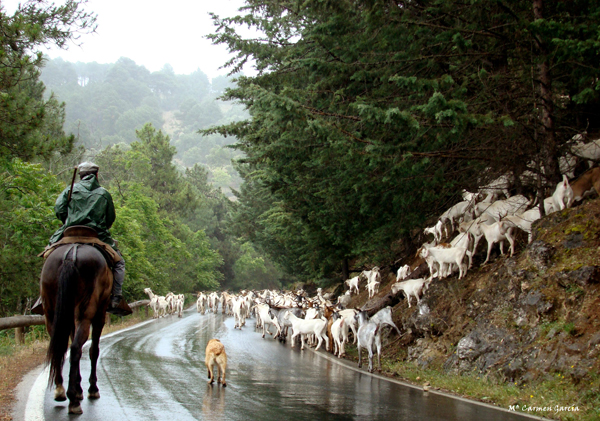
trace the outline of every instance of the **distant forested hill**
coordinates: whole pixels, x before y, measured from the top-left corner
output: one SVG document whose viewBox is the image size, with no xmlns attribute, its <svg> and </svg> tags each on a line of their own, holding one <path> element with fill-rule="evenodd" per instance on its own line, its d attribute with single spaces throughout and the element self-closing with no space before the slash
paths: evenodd
<svg viewBox="0 0 600 421">
<path fill-rule="evenodd" d="M 247 115 L 242 106 L 216 100 L 234 82 L 226 76 L 220 76 L 211 80 L 199 69 L 188 75 L 177 75 L 169 65 L 156 72 L 151 72 L 127 58 L 122 57 L 114 64 L 67 62 L 60 58 L 48 59 L 40 77 L 47 88 L 47 94 L 54 92 L 58 99 L 66 103 L 65 132 L 74 134 L 82 146 L 91 151 L 99 151 L 112 144 L 129 144 L 136 140 L 136 132 L 147 122 L 169 135 L 171 144 L 177 148 L 176 163 L 189 168 L 198 163 L 205 165 L 209 171 L 212 183 L 227 192 L 229 186 L 238 187 L 241 181 L 230 161 L 240 153 L 224 146 L 235 142 L 234 138 L 226 138 L 220 135 L 201 136 L 196 131 L 215 125 L 225 124 L 244 119 Z"/>
</svg>

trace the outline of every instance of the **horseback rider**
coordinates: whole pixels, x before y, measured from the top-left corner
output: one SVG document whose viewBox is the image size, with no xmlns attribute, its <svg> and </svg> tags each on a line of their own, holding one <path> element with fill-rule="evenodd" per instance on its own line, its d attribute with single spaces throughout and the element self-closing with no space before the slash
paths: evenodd
<svg viewBox="0 0 600 421">
<path fill-rule="evenodd" d="M 50 246 L 61 239 L 66 228 L 77 225 L 82 225 L 92 228 L 97 232 L 99 240 L 109 245 L 121 256 L 121 260 L 113 264 L 113 286 L 111 299 L 108 312 L 117 308 L 122 299 L 122 288 L 125 272 L 125 263 L 115 241 L 111 236 L 109 230 L 114 222 L 116 215 L 112 197 L 108 191 L 100 186 L 98 179 L 98 166 L 91 162 L 83 162 L 78 167 L 80 181 L 72 186 L 72 192 L 69 199 L 71 186 L 67 187 L 58 197 L 55 206 L 55 215 L 64 223 L 50 239 Z"/>
</svg>

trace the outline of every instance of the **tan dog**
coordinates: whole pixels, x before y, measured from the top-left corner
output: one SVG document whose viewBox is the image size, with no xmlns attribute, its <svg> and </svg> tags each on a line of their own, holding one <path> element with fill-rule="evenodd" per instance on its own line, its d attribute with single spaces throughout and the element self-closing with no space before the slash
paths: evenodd
<svg viewBox="0 0 600 421">
<path fill-rule="evenodd" d="M 208 372 L 209 384 L 214 383 L 214 374 L 213 369 L 215 362 L 218 367 L 218 377 L 217 382 L 220 382 L 224 387 L 226 386 L 225 373 L 227 365 L 227 357 L 224 346 L 218 339 L 211 339 L 207 345 L 205 353 L 206 357 L 205 362 Z"/>
</svg>

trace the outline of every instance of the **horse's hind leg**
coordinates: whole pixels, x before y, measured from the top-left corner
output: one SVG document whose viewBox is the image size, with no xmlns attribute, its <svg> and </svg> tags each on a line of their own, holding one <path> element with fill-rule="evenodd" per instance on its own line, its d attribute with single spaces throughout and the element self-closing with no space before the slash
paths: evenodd
<svg viewBox="0 0 600 421">
<path fill-rule="evenodd" d="M 56 371 L 54 381 L 56 387 L 54 393 L 54 400 L 59 402 L 66 401 L 67 398 L 65 389 L 63 385 L 62 366 L 61 369 Z"/>
<path fill-rule="evenodd" d="M 89 336 L 90 324 L 90 320 L 83 320 L 77 327 L 71 348 L 69 382 L 69 386 L 67 392 L 67 396 L 69 399 L 69 408 L 68 412 L 74 414 L 80 414 L 83 412 L 79 402 L 83 399 L 83 395 L 80 383 L 81 379 L 80 370 L 80 361 L 82 353 L 82 347 Z"/>
<path fill-rule="evenodd" d="M 57 401 L 61 402 L 66 400 L 66 392 L 62 383 L 62 377 L 61 375 L 60 380 L 55 380 L 56 390 L 55 388 L 54 396 L 54 400 Z"/>
<path fill-rule="evenodd" d="M 96 317 L 92 324 L 92 343 L 90 349 L 91 371 L 89 380 L 90 386 L 88 390 L 88 399 L 96 399 L 100 398 L 99 390 L 97 386 L 97 373 L 96 375 L 97 362 L 99 355 L 99 342 L 104 323 L 105 317 Z"/>
<path fill-rule="evenodd" d="M 62 368 L 61 366 L 61 370 L 57 370 L 55 374 L 54 381 L 55 386 L 54 397 L 55 401 L 66 401 L 66 392 L 63 385 Z M 54 310 L 55 301 L 49 301 L 49 303 L 45 305 L 46 312 L 45 315 L 45 321 L 47 332 L 51 337 L 53 333 L 52 322 L 54 318 Z"/>
<path fill-rule="evenodd" d="M 62 366 L 61 369 L 56 371 L 54 379 L 54 383 L 56 387 L 54 393 L 54 400 L 57 401 L 61 402 L 66 400 L 67 398 L 65 389 L 63 385 Z"/>
</svg>

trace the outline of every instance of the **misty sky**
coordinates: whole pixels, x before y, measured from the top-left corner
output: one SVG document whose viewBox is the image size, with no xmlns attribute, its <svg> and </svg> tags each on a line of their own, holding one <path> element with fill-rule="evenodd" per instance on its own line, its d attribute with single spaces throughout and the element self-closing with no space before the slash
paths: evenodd
<svg viewBox="0 0 600 421">
<path fill-rule="evenodd" d="M 51 50 L 46 52 L 51 58 L 62 57 L 65 61 L 75 62 L 80 61 L 84 62 L 113 63 L 121 57 L 127 57 L 151 71 L 158 71 L 168 62 L 177 74 L 188 74 L 199 68 L 211 79 L 228 71 L 220 68 L 230 57 L 225 47 L 212 45 L 204 36 L 214 31 L 214 26 L 207 12 L 213 12 L 222 17 L 236 15 L 239 8 L 244 4 L 244 0 L 171 0 L 160 2 L 150 2 L 146 0 L 88 0 L 84 10 L 96 13 L 98 28 L 95 34 L 80 37 L 81 48 L 72 44 L 68 50 Z M 20 0 L 1 0 L 1 4 L 8 14 L 12 14 Z M 250 68 L 243 71 L 248 74 L 253 72 Z M 63 2 L 55 0 L 56 5 Z"/>
</svg>

